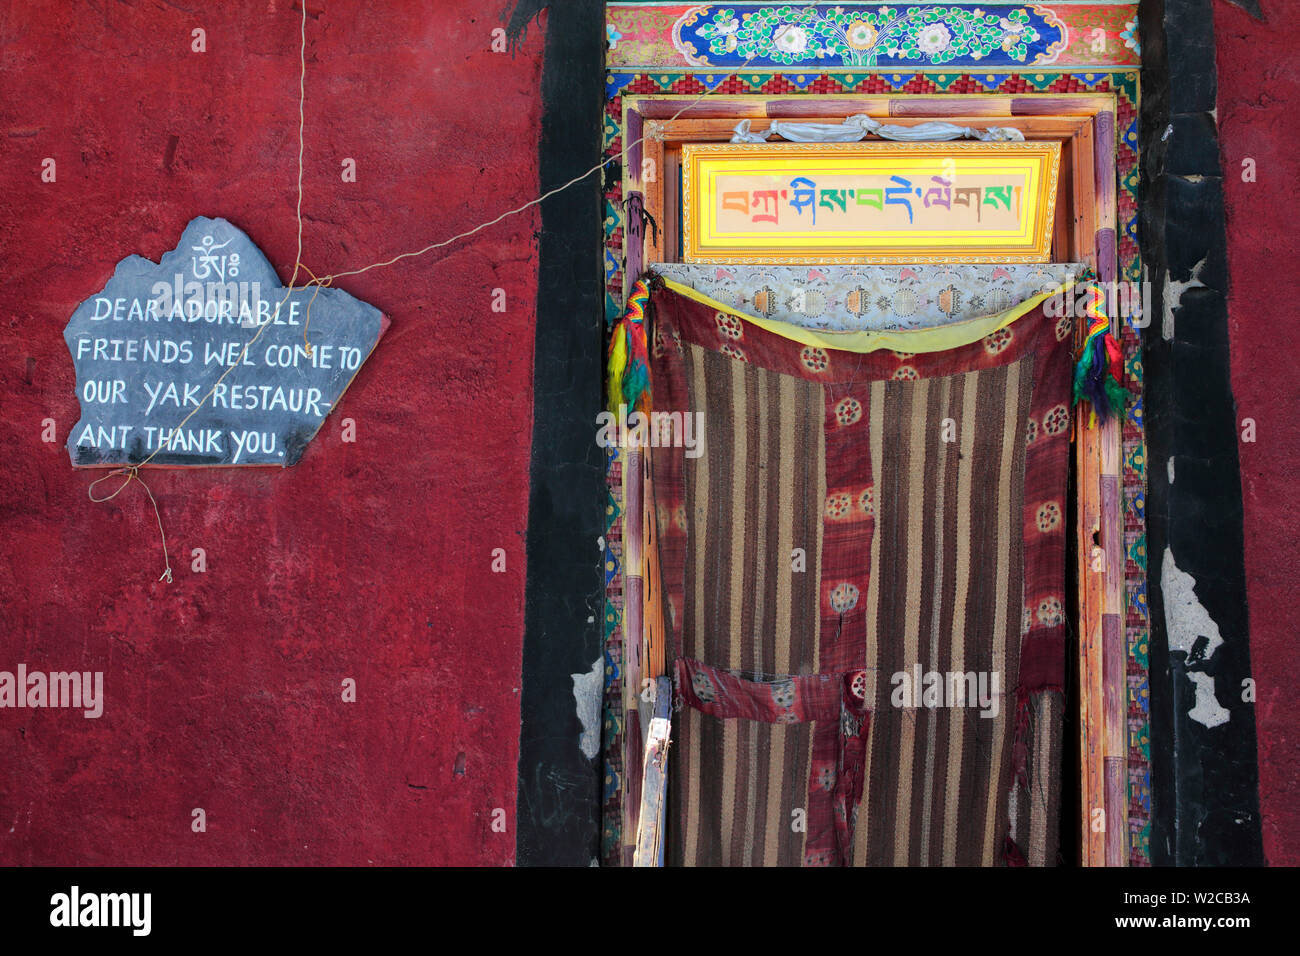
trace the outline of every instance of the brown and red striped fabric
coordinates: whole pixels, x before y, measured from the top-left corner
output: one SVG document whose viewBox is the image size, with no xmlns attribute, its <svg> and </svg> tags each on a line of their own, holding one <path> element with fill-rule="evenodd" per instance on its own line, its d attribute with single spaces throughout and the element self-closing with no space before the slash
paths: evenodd
<svg viewBox="0 0 1300 956">
<path fill-rule="evenodd" d="M 651 298 L 653 407 L 659 416 L 702 415 L 701 445 L 652 448 L 656 518 L 678 702 L 670 771 L 669 861 L 689 865 L 979 865 L 1056 863 L 1063 719 L 1065 491 L 1069 428 L 1070 320 L 1047 316 L 1040 305 L 976 341 L 934 352 L 934 337 L 917 334 L 918 352 L 858 351 L 801 343 L 749 318 L 659 282 Z M 940 684 L 938 707 L 930 673 L 962 675 Z M 931 693 L 902 698 L 915 684 Z"/>
</svg>

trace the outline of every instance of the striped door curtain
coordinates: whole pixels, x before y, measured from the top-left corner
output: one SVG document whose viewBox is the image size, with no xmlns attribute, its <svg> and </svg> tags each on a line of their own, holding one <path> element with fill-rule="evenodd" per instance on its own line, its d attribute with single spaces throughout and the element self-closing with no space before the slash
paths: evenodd
<svg viewBox="0 0 1300 956">
<path fill-rule="evenodd" d="M 1072 320 L 1054 316 L 1048 292 L 1003 312 L 931 328 L 829 332 L 752 316 L 669 279 L 652 279 L 649 314 L 653 411 L 641 439 L 652 446 L 654 502 L 676 707 L 671 757 L 668 859 L 671 865 L 1051 865 L 1057 862 L 1061 793 L 1065 620 L 1065 522 L 1069 439 Z"/>
</svg>

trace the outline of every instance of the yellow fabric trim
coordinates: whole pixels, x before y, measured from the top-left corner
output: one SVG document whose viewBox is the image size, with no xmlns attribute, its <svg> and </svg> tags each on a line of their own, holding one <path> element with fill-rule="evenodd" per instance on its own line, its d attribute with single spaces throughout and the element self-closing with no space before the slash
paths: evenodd
<svg viewBox="0 0 1300 956">
<path fill-rule="evenodd" d="M 1052 296 L 1065 294 L 1079 280 L 1070 280 L 1057 289 L 1042 293 L 1006 311 L 931 328 L 903 330 L 851 331 L 828 331 L 808 328 L 747 314 L 675 281 L 660 277 L 663 284 L 673 291 L 716 310 L 738 317 L 776 335 L 802 344 L 825 349 L 858 353 L 866 353 L 881 349 L 912 353 L 923 353 L 943 351 L 971 344 L 998 330 L 1010 325 Z"/>
</svg>

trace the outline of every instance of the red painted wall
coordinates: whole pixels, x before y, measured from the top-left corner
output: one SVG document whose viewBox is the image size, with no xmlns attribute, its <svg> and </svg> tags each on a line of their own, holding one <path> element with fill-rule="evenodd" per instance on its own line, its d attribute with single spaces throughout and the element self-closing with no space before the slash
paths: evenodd
<svg viewBox="0 0 1300 956">
<path fill-rule="evenodd" d="M 171 548 L 175 584 L 157 583 L 163 565 L 154 513 L 137 485 L 106 505 L 86 500 L 92 474 L 71 469 L 63 442 L 78 416 L 73 370 L 61 333 L 75 305 L 101 288 L 119 259 L 135 252 L 157 260 L 195 215 L 224 216 L 251 236 L 287 280 L 294 258 L 300 8 L 284 0 L 181 5 L 46 1 L 3 4 L 0 13 L 0 458 L 0 669 L 103 670 L 107 705 L 97 721 L 66 710 L 0 710 L 0 864 L 506 864 L 513 860 L 536 260 L 534 209 L 425 258 L 339 281 L 342 288 L 386 312 L 393 325 L 298 465 L 287 470 L 239 469 L 148 472 Z M 318 272 L 347 270 L 448 237 L 536 196 L 542 25 L 534 24 L 517 56 L 490 52 L 500 7 L 466 0 L 378 3 L 361 0 L 308 0 L 304 261 Z M 341 418 L 356 419 L 356 444 L 340 441 Z M 491 550 L 507 550 L 507 572 L 490 573 Z M 57 183 L 39 181 L 43 158 L 56 159 Z M 356 159 L 357 183 L 340 181 L 343 158 Z M 341 701 L 341 680 L 356 679 L 357 703 Z M 208 572 L 191 572 L 193 548 L 206 550 Z M 206 810 L 207 833 L 191 832 L 192 809 Z M 507 312 L 490 311 L 492 289 L 506 290 Z M 57 442 L 41 442 L 42 419 L 57 422 Z M 207 53 L 191 52 L 193 29 L 205 29 Z M 506 833 L 492 831 L 492 809 L 505 810 Z"/>
<path fill-rule="evenodd" d="M 1223 155 L 1230 280 L 1229 306 L 1233 387 L 1239 419 L 1254 418 L 1258 440 L 1240 444 L 1252 666 L 1257 685 L 1257 723 L 1261 807 L 1265 856 L 1272 865 L 1300 865 L 1300 706 L 1293 681 L 1296 641 L 1295 576 L 1300 566 L 1300 525 L 1295 514 L 1300 485 L 1300 378 L 1297 374 L 1300 335 L 1295 306 L 1300 245 L 1296 229 L 1295 183 L 1300 180 L 1300 131 L 1295 124 L 1294 105 L 1300 101 L 1300 53 L 1282 24 L 1289 10 L 1281 0 L 1263 0 L 1268 23 L 1257 22 L 1234 5 L 1215 3 L 1218 85 L 1218 117 Z M 1242 181 L 1244 159 L 1255 160 L 1256 182 Z"/>
</svg>

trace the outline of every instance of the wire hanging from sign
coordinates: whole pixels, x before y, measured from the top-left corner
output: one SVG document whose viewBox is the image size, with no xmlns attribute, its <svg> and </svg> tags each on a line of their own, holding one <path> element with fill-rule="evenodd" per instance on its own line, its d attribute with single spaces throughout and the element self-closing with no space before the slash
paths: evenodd
<svg viewBox="0 0 1300 956">
<path fill-rule="evenodd" d="M 302 261 L 303 241 L 303 185 L 305 145 L 306 5 L 301 4 L 300 63 L 298 108 L 298 141 L 296 215 L 296 251 L 293 269 L 282 298 L 276 308 L 277 314 L 296 289 L 315 288 L 304 313 L 303 338 L 306 355 L 312 357 L 313 349 L 307 338 L 312 306 L 321 289 L 331 287 L 337 279 L 361 274 L 424 255 L 468 238 L 577 185 L 615 161 L 623 161 L 628 151 L 643 141 L 644 137 L 625 143 L 619 151 L 566 182 L 521 205 L 446 239 L 354 269 L 319 275 Z M 184 418 L 170 431 L 168 441 L 159 440 L 158 447 L 140 462 L 116 468 L 92 482 L 86 492 L 92 502 L 102 503 L 112 500 L 134 481 L 139 483 L 148 496 L 155 512 L 164 556 L 165 569 L 159 580 L 172 584 L 172 573 L 160 509 L 152 491 L 141 477 L 141 470 L 180 433 L 181 429 L 210 401 L 215 391 L 235 369 L 243 365 L 248 352 L 271 325 L 261 325 L 244 346 L 237 362 L 228 366 Z M 119 476 L 125 479 L 110 495 L 96 498 L 94 488 L 102 481 Z M 700 102 L 713 91 L 707 89 L 671 117 L 675 120 Z M 300 273 L 305 271 L 310 278 L 299 288 L 296 283 Z M 742 69 L 755 58 L 756 54 L 740 65 Z"/>
</svg>

